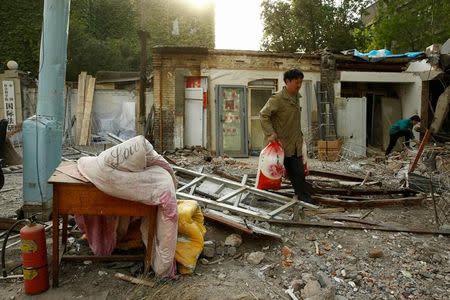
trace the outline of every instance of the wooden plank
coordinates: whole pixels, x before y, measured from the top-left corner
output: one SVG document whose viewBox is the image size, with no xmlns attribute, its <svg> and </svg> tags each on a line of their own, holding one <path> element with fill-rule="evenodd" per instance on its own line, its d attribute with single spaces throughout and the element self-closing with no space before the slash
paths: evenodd
<svg viewBox="0 0 450 300">
<path fill-rule="evenodd" d="M 342 224 L 331 222 L 327 223 L 323 223 L 307 221 L 299 221 L 281 220 L 271 219 L 269 220 L 265 220 L 269 223 L 276 224 L 280 224 L 294 226 L 302 226 L 321 227 L 349 229 L 369 230 L 373 230 L 393 232 L 404 232 L 420 234 L 433 234 L 437 235 L 439 234 L 448 236 L 450 235 L 450 231 L 440 230 L 432 230 L 417 228 L 413 228 L 397 226 L 390 226 L 386 225 L 380 226 L 376 226 L 361 224 Z"/>
<path fill-rule="evenodd" d="M 157 283 L 143 278 L 138 278 L 134 277 L 121 273 L 117 273 L 113 276 L 116 278 L 135 284 L 147 286 L 153 288 L 157 285 Z"/>
<path fill-rule="evenodd" d="M 81 184 L 94 185 L 88 181 L 87 182 L 81 178 L 79 178 L 74 174 L 66 174 L 70 172 L 63 172 L 59 171 L 59 169 L 63 169 L 65 171 L 68 169 L 74 168 L 78 165 L 77 164 L 76 162 L 66 161 L 62 161 L 55 171 L 48 180 L 48 183 L 62 183 Z M 73 170 L 73 173 L 75 173 L 75 170 Z"/>
<path fill-rule="evenodd" d="M 62 261 L 82 262 L 87 260 L 99 262 L 116 261 L 143 261 L 145 257 L 144 255 L 106 255 L 102 256 L 100 255 L 92 256 L 94 255 L 68 255 L 64 254 L 62 257 Z"/>
<path fill-rule="evenodd" d="M 363 220 L 358 218 L 343 216 L 323 216 L 320 218 L 322 218 L 335 221 L 340 221 L 357 223 L 369 225 L 378 226 L 384 226 L 384 225 L 377 222 L 375 222 L 367 220 Z"/>
<path fill-rule="evenodd" d="M 72 164 L 64 165 L 63 166 L 61 165 L 56 168 L 56 170 L 69 176 L 78 180 L 80 180 L 84 182 L 89 183 L 90 181 L 81 174 L 78 169 L 77 164 L 78 163 L 73 162 Z"/>
<path fill-rule="evenodd" d="M 415 172 L 414 171 L 415 169 L 421 156 L 422 156 L 425 146 L 428 142 L 432 132 L 432 130 L 428 129 L 427 129 L 425 133 L 424 137 L 421 142 L 418 150 L 414 160 L 412 164 L 410 164 L 410 166 L 409 173 Z"/>
<path fill-rule="evenodd" d="M 78 81 L 78 93 L 77 97 L 76 116 L 76 139 L 77 143 L 79 143 L 82 125 L 83 116 L 84 114 L 85 92 L 86 80 L 87 72 L 82 72 L 79 74 Z"/>
<path fill-rule="evenodd" d="M 341 212 L 345 212 L 345 208 L 339 207 L 335 208 L 322 208 L 315 210 L 311 210 L 305 209 L 304 213 L 305 213 L 306 216 L 313 216 L 317 215 L 334 213 Z"/>
<path fill-rule="evenodd" d="M 91 121 L 92 111 L 93 100 L 95 88 L 95 83 L 96 79 L 94 77 L 90 77 L 87 81 L 86 95 L 85 99 L 84 112 L 81 130 L 79 144 L 82 145 L 87 145 L 88 141 L 90 125 Z"/>
<path fill-rule="evenodd" d="M 309 176 L 313 176 L 329 178 L 342 180 L 351 181 L 362 182 L 364 179 L 364 177 L 353 175 L 346 174 L 342 173 L 333 172 L 329 172 L 321 170 L 310 169 L 309 172 Z"/>
<path fill-rule="evenodd" d="M 336 207 L 345 207 L 362 208 L 379 207 L 400 205 L 419 205 L 425 198 L 421 196 L 415 197 L 396 198 L 386 199 L 360 200 L 341 200 L 334 198 L 323 197 L 313 196 L 313 199 L 317 200 L 322 205 L 326 205 Z"/>
</svg>

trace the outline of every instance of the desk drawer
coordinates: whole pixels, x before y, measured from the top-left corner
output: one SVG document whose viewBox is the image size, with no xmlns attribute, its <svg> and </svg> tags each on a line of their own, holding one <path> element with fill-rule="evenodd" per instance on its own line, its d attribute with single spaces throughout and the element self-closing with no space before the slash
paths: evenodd
<svg viewBox="0 0 450 300">
<path fill-rule="evenodd" d="M 156 213 L 157 209 L 157 206 L 151 206 L 136 202 L 122 199 L 110 196 L 99 190 L 94 185 L 81 185 L 65 184 L 54 184 L 54 206 L 56 205 L 60 214 L 74 214 L 97 215 L 131 216 L 145 216 Z"/>
</svg>

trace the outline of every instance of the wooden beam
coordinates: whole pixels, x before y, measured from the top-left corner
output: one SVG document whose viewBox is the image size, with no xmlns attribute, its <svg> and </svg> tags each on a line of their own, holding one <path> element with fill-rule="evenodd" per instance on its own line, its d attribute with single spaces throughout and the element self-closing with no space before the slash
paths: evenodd
<svg viewBox="0 0 450 300">
<path fill-rule="evenodd" d="M 421 121 L 421 126 L 420 126 L 424 131 L 429 125 L 429 105 L 430 101 L 429 90 L 429 81 L 423 81 L 422 83 L 421 104 L 421 111 L 420 115 Z M 424 133 L 421 133 L 420 137 L 423 139 L 423 137 Z"/>
<path fill-rule="evenodd" d="M 420 234 L 450 235 L 450 231 L 440 230 L 442 231 L 436 230 L 437 231 L 432 230 L 417 228 L 412 228 L 397 226 L 376 226 L 361 224 L 346 224 L 326 223 L 322 223 L 306 221 L 291 221 L 271 219 L 269 220 L 264 220 L 269 223 L 276 224 L 280 224 L 294 226 L 304 226 L 336 228 L 349 229 L 369 230 L 373 230 L 393 232 L 406 232 Z"/>
<path fill-rule="evenodd" d="M 350 175 L 341 173 L 333 172 L 328 172 L 320 170 L 316 170 L 313 169 L 309 170 L 309 176 L 325 177 L 328 178 L 350 181 L 362 182 L 364 179 L 364 177 L 354 175 Z"/>
<path fill-rule="evenodd" d="M 138 278 L 134 277 L 121 273 L 115 273 L 114 277 L 122 280 L 125 281 L 135 284 L 147 286 L 152 288 L 156 286 L 157 284 L 158 283 L 142 278 Z"/>
<path fill-rule="evenodd" d="M 64 261 L 69 261 L 80 262 L 87 261 L 87 260 L 99 262 L 112 261 L 143 261 L 145 257 L 144 255 L 107 255 L 103 256 L 83 255 L 69 255 L 63 254 L 62 259 Z"/>
<path fill-rule="evenodd" d="M 77 143 L 79 143 L 81 131 L 82 123 L 84 112 L 85 92 L 86 80 L 87 72 L 82 72 L 79 74 L 78 81 L 78 93 L 77 97 L 76 116 L 76 132 L 75 134 Z"/>
<path fill-rule="evenodd" d="M 340 200 L 335 198 L 321 197 L 317 196 L 313 196 L 313 199 L 317 200 L 320 204 L 325 205 L 336 207 L 351 207 L 356 208 L 356 207 L 360 208 L 379 207 L 401 205 L 419 205 L 425 199 L 422 196 L 414 197 L 384 199 L 368 200 L 357 200 L 359 201 L 351 200 Z"/>
<path fill-rule="evenodd" d="M 423 138 L 419 146 L 419 148 L 414 160 L 410 167 L 409 172 L 410 173 L 414 172 L 419 160 L 423 153 L 425 145 L 427 144 L 431 135 L 431 129 L 427 129 Z"/>
<path fill-rule="evenodd" d="M 92 114 L 92 109 L 95 87 L 95 81 L 97 80 L 89 75 L 87 77 L 87 84 L 85 101 L 83 118 L 80 136 L 80 139 L 79 144 L 82 145 L 86 145 L 88 144 L 88 140 L 91 120 Z"/>
</svg>

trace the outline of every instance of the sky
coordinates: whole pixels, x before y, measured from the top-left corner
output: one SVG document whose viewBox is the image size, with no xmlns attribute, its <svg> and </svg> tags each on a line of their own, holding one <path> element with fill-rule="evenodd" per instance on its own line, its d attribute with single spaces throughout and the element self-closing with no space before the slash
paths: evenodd
<svg viewBox="0 0 450 300">
<path fill-rule="evenodd" d="M 263 27 L 260 16 L 261 14 L 261 10 L 260 6 L 261 0 L 214 0 L 216 5 L 215 30 L 216 39 L 215 41 L 216 49 L 256 50 L 260 50 L 260 44 L 262 37 Z M 196 1 L 206 1 L 204 0 L 193 0 Z"/>
</svg>

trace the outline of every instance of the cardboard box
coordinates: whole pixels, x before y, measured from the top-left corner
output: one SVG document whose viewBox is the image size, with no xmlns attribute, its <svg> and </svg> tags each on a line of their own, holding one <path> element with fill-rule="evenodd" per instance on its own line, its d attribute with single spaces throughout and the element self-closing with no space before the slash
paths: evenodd
<svg viewBox="0 0 450 300">
<path fill-rule="evenodd" d="M 319 140 L 318 143 L 318 159 L 322 161 L 339 161 L 340 159 L 340 155 L 342 147 L 342 142 L 341 140 L 337 140 L 329 141 Z"/>
</svg>

